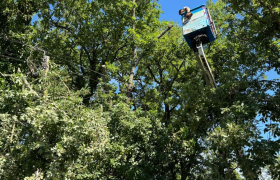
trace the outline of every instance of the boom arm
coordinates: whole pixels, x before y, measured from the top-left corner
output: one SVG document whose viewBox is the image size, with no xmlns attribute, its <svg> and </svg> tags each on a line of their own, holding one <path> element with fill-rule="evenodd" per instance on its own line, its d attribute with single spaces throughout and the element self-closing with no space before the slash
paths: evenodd
<svg viewBox="0 0 280 180">
<path fill-rule="evenodd" d="M 201 41 L 197 44 L 196 49 L 197 47 L 197 51 L 195 51 L 195 55 L 198 63 L 203 73 L 204 77 L 205 80 L 207 85 L 212 86 L 214 88 L 218 87 L 217 86 L 213 75 L 210 67 L 205 56 L 203 49 L 202 43 Z"/>
</svg>

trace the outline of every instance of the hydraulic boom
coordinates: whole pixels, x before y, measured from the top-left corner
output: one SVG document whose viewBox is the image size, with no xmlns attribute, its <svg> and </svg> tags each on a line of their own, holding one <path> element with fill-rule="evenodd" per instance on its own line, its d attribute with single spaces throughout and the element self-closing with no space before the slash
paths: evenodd
<svg viewBox="0 0 280 180">
<path fill-rule="evenodd" d="M 207 85 L 212 86 L 214 88 L 218 87 L 216 85 L 216 83 L 210 67 L 205 56 L 203 49 L 202 42 L 201 42 L 196 46 L 197 50 L 196 48 L 195 54 L 196 58 L 201 70 L 202 70 L 203 74 L 205 80 Z"/>
</svg>

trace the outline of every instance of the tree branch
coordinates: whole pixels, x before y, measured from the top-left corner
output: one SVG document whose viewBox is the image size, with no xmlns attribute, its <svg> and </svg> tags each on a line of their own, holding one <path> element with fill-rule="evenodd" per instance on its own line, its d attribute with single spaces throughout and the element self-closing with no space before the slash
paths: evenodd
<svg viewBox="0 0 280 180">
<path fill-rule="evenodd" d="M 147 66 L 146 66 L 150 73 L 153 77 L 156 83 L 157 82 L 159 85 L 160 83 L 156 78 L 154 74 L 148 64 Z"/>
</svg>

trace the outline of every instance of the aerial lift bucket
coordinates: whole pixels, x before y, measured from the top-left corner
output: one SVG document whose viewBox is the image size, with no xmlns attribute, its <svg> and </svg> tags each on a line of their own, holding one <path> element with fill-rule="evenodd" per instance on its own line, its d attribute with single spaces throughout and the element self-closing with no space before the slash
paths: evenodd
<svg viewBox="0 0 280 180">
<path fill-rule="evenodd" d="M 189 20 L 186 16 L 186 12 L 182 13 L 183 29 L 183 35 L 189 46 L 193 49 L 200 68 L 202 70 L 206 84 L 213 87 L 214 89 L 217 86 L 213 75 L 203 50 L 203 44 L 210 43 L 208 42 L 213 42 L 216 38 L 217 32 L 215 26 L 214 21 L 212 21 L 209 10 L 204 6 L 206 5 L 201 5 L 201 6 L 191 9 L 192 16 Z"/>
</svg>

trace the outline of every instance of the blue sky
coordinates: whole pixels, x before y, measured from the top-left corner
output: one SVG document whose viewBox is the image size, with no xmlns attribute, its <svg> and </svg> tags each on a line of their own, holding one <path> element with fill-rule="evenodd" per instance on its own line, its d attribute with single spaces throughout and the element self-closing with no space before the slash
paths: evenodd
<svg viewBox="0 0 280 180">
<path fill-rule="evenodd" d="M 177 21 L 180 25 L 181 19 L 181 18 L 178 14 L 179 9 L 181 9 L 186 6 L 190 7 L 190 9 L 197 7 L 204 4 L 206 5 L 207 0 L 195 0 L 191 1 L 181 0 L 159 0 L 158 2 L 161 6 L 161 10 L 164 11 L 164 14 L 161 15 L 161 19 L 168 20 L 168 21 L 172 20 L 173 21 Z M 218 0 L 213 0 L 213 2 L 216 2 Z"/>
</svg>

